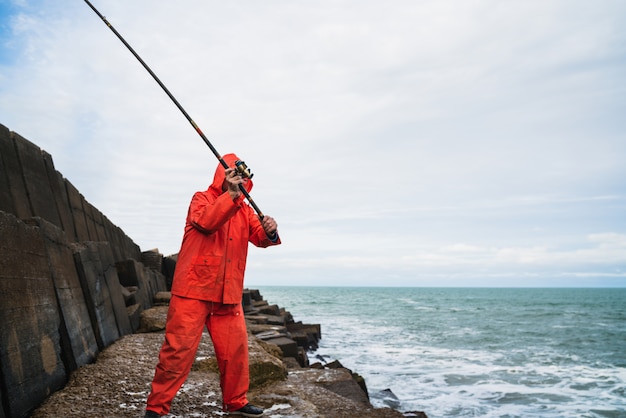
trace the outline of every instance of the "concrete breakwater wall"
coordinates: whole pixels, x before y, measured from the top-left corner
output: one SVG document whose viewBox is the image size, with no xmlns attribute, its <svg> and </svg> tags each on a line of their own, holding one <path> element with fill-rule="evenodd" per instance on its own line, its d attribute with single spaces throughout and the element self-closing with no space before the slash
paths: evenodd
<svg viewBox="0 0 626 418">
<path fill-rule="evenodd" d="M 166 277 L 161 273 L 162 256 L 156 252 L 143 252 L 121 229 L 114 225 L 81 195 L 76 188 L 55 169 L 50 154 L 0 124 L 0 402 L 0 418 L 25 417 L 49 395 L 62 388 L 73 371 L 95 360 L 98 353 L 123 336 L 138 330 L 141 312 L 152 306 L 154 293 L 167 290 Z"/>
</svg>

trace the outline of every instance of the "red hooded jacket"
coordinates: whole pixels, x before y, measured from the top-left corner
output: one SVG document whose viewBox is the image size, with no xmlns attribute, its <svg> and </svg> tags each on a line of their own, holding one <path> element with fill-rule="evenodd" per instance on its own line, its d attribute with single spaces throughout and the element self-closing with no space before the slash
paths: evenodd
<svg viewBox="0 0 626 418">
<path fill-rule="evenodd" d="M 266 234 L 255 212 L 244 200 L 242 195 L 235 202 L 227 192 L 222 192 L 222 185 L 225 178 L 225 169 L 218 164 L 213 181 L 207 191 L 195 193 L 190 204 L 181 249 L 179 253 L 171 291 L 178 296 L 227 304 L 236 304 L 241 303 L 248 246 L 248 241 L 258 247 L 266 247 L 280 244 L 280 237 L 273 241 Z M 222 157 L 229 167 L 234 167 L 234 163 L 238 158 L 233 154 L 227 154 Z M 250 191 L 252 187 L 252 180 L 247 180 L 246 189 Z"/>
</svg>

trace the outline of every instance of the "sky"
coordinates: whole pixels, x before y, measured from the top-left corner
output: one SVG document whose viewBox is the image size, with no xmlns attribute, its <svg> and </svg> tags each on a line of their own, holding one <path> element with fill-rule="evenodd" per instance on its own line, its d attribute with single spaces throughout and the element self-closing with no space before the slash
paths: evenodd
<svg viewBox="0 0 626 418">
<path fill-rule="evenodd" d="M 129 43 L 177 99 L 221 155 L 235 151 L 254 173 L 252 196 L 264 214 L 276 218 L 283 245 L 266 249 L 249 248 L 246 285 L 383 286 L 626 287 L 626 2 L 620 0 L 470 1 L 426 0 L 210 1 L 92 0 L 92 4 Z M 144 250 L 157 249 L 166 256 L 178 252 L 191 195 L 209 187 L 218 160 L 172 101 L 86 2 L 77 0 L 0 0 L 0 123 L 28 139 L 52 155 L 56 168 L 96 207 Z"/>
</svg>

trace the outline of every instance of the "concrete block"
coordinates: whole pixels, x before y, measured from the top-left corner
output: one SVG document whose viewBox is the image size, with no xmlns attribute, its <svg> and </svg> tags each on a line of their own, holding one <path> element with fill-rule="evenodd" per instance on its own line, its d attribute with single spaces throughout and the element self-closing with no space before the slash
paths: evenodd
<svg viewBox="0 0 626 418">
<path fill-rule="evenodd" d="M 0 399 L 1 405 L 5 405 L 6 403 L 5 399 L 4 394 L 0 392 Z M 3 408 L 0 408 L 0 418 L 5 418 L 5 416 Z"/>
<path fill-rule="evenodd" d="M 251 292 L 251 295 L 253 300 L 252 304 L 254 308 L 261 309 L 266 307 L 269 306 L 269 305 L 267 301 L 262 299 L 261 300 L 255 299 L 254 294 L 254 292 Z"/>
<path fill-rule="evenodd" d="M 286 328 L 282 326 L 263 324 L 256 324 L 246 319 L 247 330 L 258 338 L 263 339 L 259 335 L 263 334 L 267 335 L 271 335 L 290 336 Z"/>
<path fill-rule="evenodd" d="M 13 131 L 12 136 L 22 169 L 22 173 L 33 215 L 45 219 L 60 228 L 63 228 L 57 209 L 42 155 L 42 150 L 37 146 Z"/>
<path fill-rule="evenodd" d="M 118 275 L 110 245 L 108 242 L 101 242 L 93 243 L 86 243 L 93 248 L 93 251 L 97 253 L 100 260 L 100 264 L 109 290 L 112 304 L 120 336 L 126 335 L 133 332 L 126 309 L 126 303 Z"/>
<path fill-rule="evenodd" d="M 249 290 L 248 289 L 244 289 L 242 295 L 242 305 L 244 309 L 244 312 L 248 307 L 252 307 L 252 298 Z"/>
<path fill-rule="evenodd" d="M 66 179 L 65 184 L 70 208 L 74 222 L 77 241 L 89 241 L 90 239 L 85 214 L 83 208 L 83 197 L 73 185 L 73 184 Z"/>
<path fill-rule="evenodd" d="M 249 321 L 254 324 L 268 324 L 268 319 L 266 315 L 246 314 L 245 318 Z"/>
<path fill-rule="evenodd" d="M 64 178 L 61 173 L 55 170 L 51 155 L 46 152 L 42 152 L 43 159 L 45 164 L 50 185 L 62 226 L 62 228 L 69 242 L 74 242 L 78 241 L 74 224 L 74 220 L 72 214 Z"/>
<path fill-rule="evenodd" d="M 277 345 L 281 350 L 284 357 L 291 357 L 298 358 L 298 347 L 295 341 L 289 338 L 285 337 L 279 337 L 277 338 L 273 338 L 264 340 L 268 343 Z"/>
<path fill-rule="evenodd" d="M 161 292 L 163 292 L 168 291 L 165 277 L 161 272 L 154 270 L 148 269 L 151 271 L 152 275 L 152 279 L 155 284 L 156 290 L 155 294 Z"/>
<path fill-rule="evenodd" d="M 165 276 L 166 282 L 166 289 L 171 291 L 171 287 L 176 266 L 177 258 L 177 253 L 176 255 L 165 257 L 163 259 L 163 264 L 162 271 Z"/>
<path fill-rule="evenodd" d="M 309 365 L 309 361 L 308 356 L 306 350 L 302 347 L 298 347 L 298 355 L 296 359 L 300 366 L 304 367 L 308 367 Z"/>
<path fill-rule="evenodd" d="M 116 262 L 116 267 L 121 285 L 127 287 L 135 287 L 139 288 L 141 280 L 140 275 L 141 277 L 140 269 L 141 271 L 140 263 L 132 258 L 127 260 L 119 261 Z"/>
<path fill-rule="evenodd" d="M 257 301 L 262 301 L 263 299 L 263 298 L 259 290 L 257 289 L 248 289 L 251 296 L 252 300 Z"/>
<path fill-rule="evenodd" d="M 263 314 L 278 316 L 282 315 L 280 309 L 278 305 L 272 304 L 274 305 L 266 305 L 258 307 L 259 311 Z"/>
<path fill-rule="evenodd" d="M 98 347 L 90 319 L 83 291 L 74 262 L 73 250 L 63 231 L 54 225 L 40 218 L 35 218 L 28 221 L 28 223 L 38 226 L 43 236 L 49 262 L 50 270 L 63 320 L 60 326 L 62 356 L 69 372 L 94 361 L 98 353 Z"/>
<path fill-rule="evenodd" d="M 129 259 L 141 260 L 141 252 L 139 246 L 132 241 L 122 230 L 111 222 L 106 216 L 102 215 L 104 229 L 106 240 L 111 243 L 115 261 L 121 261 Z"/>
<path fill-rule="evenodd" d="M 92 209 L 92 214 L 94 219 L 97 241 L 107 241 L 107 237 L 104 225 L 105 219 L 104 215 L 98 209 L 91 205 L 93 210 Z"/>
<path fill-rule="evenodd" d="M 284 316 L 270 315 L 262 315 L 266 317 L 266 324 L 286 326 L 286 319 Z"/>
<path fill-rule="evenodd" d="M 120 282 L 121 285 L 127 287 L 136 287 L 135 297 L 137 302 L 141 305 L 143 309 L 149 309 L 152 305 L 153 295 L 149 280 L 142 264 L 133 259 L 128 259 L 130 260 L 119 261 L 115 264 Z"/>
<path fill-rule="evenodd" d="M 112 300 L 105 268 L 103 268 L 97 248 L 93 243 L 81 243 L 74 245 L 74 257 L 77 269 L 86 299 L 87 306 L 92 324 L 100 350 L 104 349 L 120 337 L 120 333 L 117 324 L 114 306 Z"/>
<path fill-rule="evenodd" d="M 0 385 L 6 414 L 11 417 L 24 417 L 51 393 L 63 387 L 66 380 L 66 372 L 61 357 L 59 328 L 61 323 L 53 281 L 50 271 L 46 247 L 39 228 L 26 225 L 11 214 L 0 212 L 0 261 L 0 322 L 2 326 L 0 335 Z"/>
<path fill-rule="evenodd" d="M 302 332 L 310 335 L 312 339 L 317 343 L 322 337 L 320 324 L 303 324 L 301 321 L 296 323 L 289 323 L 286 325 L 289 332 L 294 333 Z"/>
<path fill-rule="evenodd" d="M 285 337 L 288 335 L 277 330 L 268 330 L 266 331 L 265 331 L 254 334 L 257 339 L 261 340 L 266 341 L 274 339 L 281 337 Z"/>
<path fill-rule="evenodd" d="M 151 250 L 142 252 L 141 257 L 141 262 L 147 267 L 156 271 L 161 272 L 163 263 L 163 255 L 159 253 L 158 249 Z"/>
<path fill-rule="evenodd" d="M 83 209 L 85 216 L 87 228 L 89 236 L 89 241 L 102 241 L 98 236 L 98 230 L 95 219 L 94 212 L 94 207 L 87 201 L 83 198 Z"/>
<path fill-rule="evenodd" d="M 25 219 L 32 217 L 33 213 L 28 196 L 22 173 L 22 169 L 10 131 L 7 137 L 5 129 L 0 132 L 0 158 L 2 161 L 2 170 L 7 180 L 3 194 L 11 194 L 10 202 L 13 204 L 2 204 L 3 210 L 15 214 L 18 218 Z"/>
<path fill-rule="evenodd" d="M 5 158 L 8 159 L 10 155 L 6 155 L 4 150 L 6 146 L 12 146 L 10 135 L 10 131 L 4 126 L 0 124 L 0 211 L 14 214 L 16 212 L 10 185 L 9 184 L 8 169 L 7 165 L 4 161 Z"/>
<path fill-rule="evenodd" d="M 130 287 L 125 287 L 121 285 L 120 284 L 120 288 L 125 301 L 125 304 L 127 307 L 136 303 L 135 292 L 136 292 L 136 288 Z"/>
<path fill-rule="evenodd" d="M 136 297 L 137 303 L 140 303 L 144 309 L 150 308 L 153 304 L 153 298 L 156 293 L 166 290 L 165 278 L 163 274 L 147 268 L 141 263 L 133 259 L 116 262 L 116 266 L 120 282 L 123 286 L 128 287 L 132 286 L 137 287 Z"/>
<path fill-rule="evenodd" d="M 140 329 L 141 321 L 141 314 L 143 310 L 140 304 L 135 304 L 127 307 L 127 311 L 131 324 L 133 331 L 135 332 Z"/>
</svg>

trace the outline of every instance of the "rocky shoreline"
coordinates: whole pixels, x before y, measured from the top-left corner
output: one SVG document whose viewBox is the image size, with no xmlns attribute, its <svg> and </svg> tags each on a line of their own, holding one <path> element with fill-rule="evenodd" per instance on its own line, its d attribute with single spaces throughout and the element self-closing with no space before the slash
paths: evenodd
<svg viewBox="0 0 626 418">
<path fill-rule="evenodd" d="M 354 417 L 372 418 L 427 417 L 423 412 L 400 412 L 391 408 L 374 408 L 369 401 L 365 382 L 360 376 L 345 368 L 337 361 L 326 363 L 309 361 L 308 353 L 317 347 L 321 334 L 320 325 L 296 322 L 288 311 L 265 301 L 257 290 L 246 290 L 243 299 L 249 333 L 251 388 L 249 395 L 250 401 L 266 409 L 265 416 L 276 418 L 331 418 Z M 155 297 L 155 306 L 142 312 L 138 332 L 126 335 L 101 352 L 96 361 L 75 371 L 64 388 L 50 396 L 30 417 L 36 418 L 53 417 L 143 417 L 145 402 L 163 338 L 169 292 L 159 292 Z M 221 406 L 221 395 L 214 352 L 209 335 L 204 332 L 191 373 L 173 403 L 169 418 L 225 416 Z"/>
</svg>

